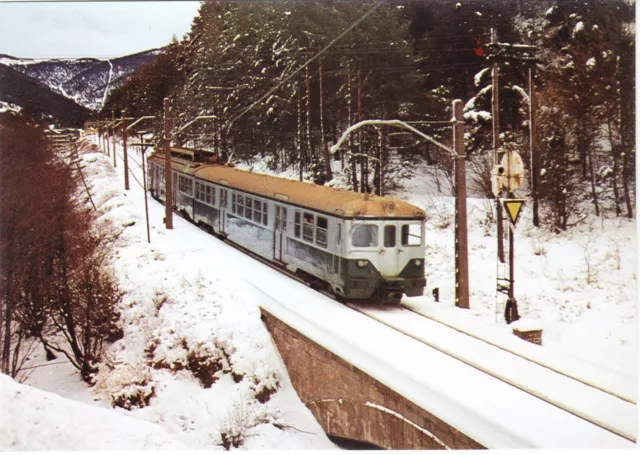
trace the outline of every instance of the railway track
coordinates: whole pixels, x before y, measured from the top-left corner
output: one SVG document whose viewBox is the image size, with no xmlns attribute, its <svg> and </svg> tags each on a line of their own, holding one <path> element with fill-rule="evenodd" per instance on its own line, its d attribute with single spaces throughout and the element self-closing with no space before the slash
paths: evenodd
<svg viewBox="0 0 640 455">
<path fill-rule="evenodd" d="M 420 311 L 414 307 L 402 303 L 399 305 L 407 310 L 434 321 L 466 335 L 522 358 L 562 375 L 604 392 L 632 404 L 637 404 L 636 400 L 632 398 L 627 394 L 618 392 L 595 382 L 583 378 L 564 369 L 553 366 L 531 356 L 515 350 L 500 343 L 489 340 L 482 336 L 472 333 L 454 325 Z"/>
<path fill-rule="evenodd" d="M 636 442 L 636 408 L 634 404 L 608 392 L 546 367 L 493 344 L 472 336 L 458 329 L 450 327 L 424 315 L 400 306 L 381 308 L 368 305 L 347 305 L 354 310 L 466 364 L 505 383 L 632 442 Z"/>
</svg>

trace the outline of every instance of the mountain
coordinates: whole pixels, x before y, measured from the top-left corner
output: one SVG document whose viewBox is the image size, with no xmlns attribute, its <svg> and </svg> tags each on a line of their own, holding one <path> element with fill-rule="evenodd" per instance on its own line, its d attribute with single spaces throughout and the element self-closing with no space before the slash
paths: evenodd
<svg viewBox="0 0 640 455">
<path fill-rule="evenodd" d="M 63 59 L 56 59 L 40 61 L 32 59 L 18 58 L 7 55 L 0 55 L 0 63 L 5 65 L 47 86 L 52 90 L 92 110 L 98 110 L 101 106 L 106 93 L 119 85 L 141 65 L 156 58 L 164 49 L 158 48 L 108 60 L 101 60 L 93 58 Z"/>
<path fill-rule="evenodd" d="M 81 127 L 90 114 L 90 110 L 63 96 L 53 91 L 47 86 L 23 74 L 8 66 L 0 64 L 0 102 L 21 107 L 23 112 L 34 113 L 44 119 L 50 119 L 61 126 L 74 127 Z"/>
</svg>

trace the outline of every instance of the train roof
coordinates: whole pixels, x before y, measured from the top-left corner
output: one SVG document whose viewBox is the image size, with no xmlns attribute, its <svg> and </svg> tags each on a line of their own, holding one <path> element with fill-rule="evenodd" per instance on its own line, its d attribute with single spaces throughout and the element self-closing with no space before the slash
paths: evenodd
<svg viewBox="0 0 640 455">
<path fill-rule="evenodd" d="M 320 212 L 347 218 L 425 218 L 425 212 L 419 208 L 399 199 L 388 197 L 382 197 L 339 189 L 242 170 L 227 166 L 215 164 L 194 163 L 172 158 L 172 168 L 199 178 L 260 196 L 279 200 Z M 164 165 L 164 158 L 159 153 L 149 156 Z"/>
</svg>

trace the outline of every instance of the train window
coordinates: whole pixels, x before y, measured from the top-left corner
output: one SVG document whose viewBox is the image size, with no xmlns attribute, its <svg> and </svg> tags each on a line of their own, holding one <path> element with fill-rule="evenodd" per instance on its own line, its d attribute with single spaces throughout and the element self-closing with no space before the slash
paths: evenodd
<svg viewBox="0 0 640 455">
<path fill-rule="evenodd" d="M 214 187 L 210 185 L 206 185 L 205 188 L 205 202 L 210 205 L 215 205 L 215 189 Z"/>
<path fill-rule="evenodd" d="M 250 221 L 252 218 L 252 211 L 253 199 L 249 197 L 245 197 L 245 210 L 244 214 L 245 218 L 249 219 Z"/>
<path fill-rule="evenodd" d="M 338 227 L 337 232 L 337 242 L 336 240 L 337 245 L 339 245 L 341 244 L 342 230 L 342 224 L 338 224 L 337 227 Z"/>
<path fill-rule="evenodd" d="M 261 223 L 267 225 L 267 203 L 259 200 L 254 200 L 253 219 L 256 223 Z"/>
<path fill-rule="evenodd" d="M 406 224 L 402 226 L 401 233 L 401 240 L 402 246 L 420 246 L 422 242 L 422 224 Z"/>
<path fill-rule="evenodd" d="M 234 193 L 232 193 L 232 213 L 237 213 L 237 195 Z"/>
<path fill-rule="evenodd" d="M 312 213 L 304 212 L 303 215 L 303 239 L 309 242 L 313 242 L 314 234 L 314 216 Z"/>
<path fill-rule="evenodd" d="M 237 197 L 237 212 L 234 212 L 237 214 L 242 216 L 244 213 L 244 198 L 243 196 L 238 194 Z"/>
<path fill-rule="evenodd" d="M 221 208 L 226 208 L 227 206 L 227 190 L 221 188 L 220 191 L 220 204 Z M 234 200 L 234 205 L 235 203 L 235 198 Z"/>
<path fill-rule="evenodd" d="M 316 244 L 323 247 L 327 247 L 327 240 L 328 220 L 324 217 L 318 216 L 316 220 Z"/>
<path fill-rule="evenodd" d="M 385 225 L 384 230 L 384 247 L 390 248 L 391 247 L 395 247 L 396 245 L 396 226 L 392 225 Z"/>
<path fill-rule="evenodd" d="M 295 211 L 294 228 L 294 234 L 296 238 L 300 238 L 301 236 L 301 216 L 299 211 Z"/>
<path fill-rule="evenodd" d="M 178 175 L 178 185 L 179 191 L 190 196 L 192 196 L 193 191 L 192 188 L 192 183 L 189 177 L 181 175 Z"/>
<path fill-rule="evenodd" d="M 352 236 L 352 243 L 354 247 L 377 247 L 378 243 L 378 226 L 371 224 L 359 224 L 354 226 Z"/>
</svg>

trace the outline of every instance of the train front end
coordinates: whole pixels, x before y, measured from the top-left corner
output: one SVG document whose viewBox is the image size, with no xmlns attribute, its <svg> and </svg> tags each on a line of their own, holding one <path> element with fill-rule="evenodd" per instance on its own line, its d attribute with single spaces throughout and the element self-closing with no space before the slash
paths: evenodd
<svg viewBox="0 0 640 455">
<path fill-rule="evenodd" d="M 346 263 L 344 269 L 345 297 L 349 299 L 378 301 L 382 303 L 398 303 L 403 296 L 418 296 L 423 294 L 426 285 L 425 272 L 425 257 L 424 212 L 410 205 L 413 210 L 412 217 L 387 216 L 379 218 L 357 218 L 350 221 L 347 226 L 345 243 L 347 247 L 344 258 Z"/>
</svg>

